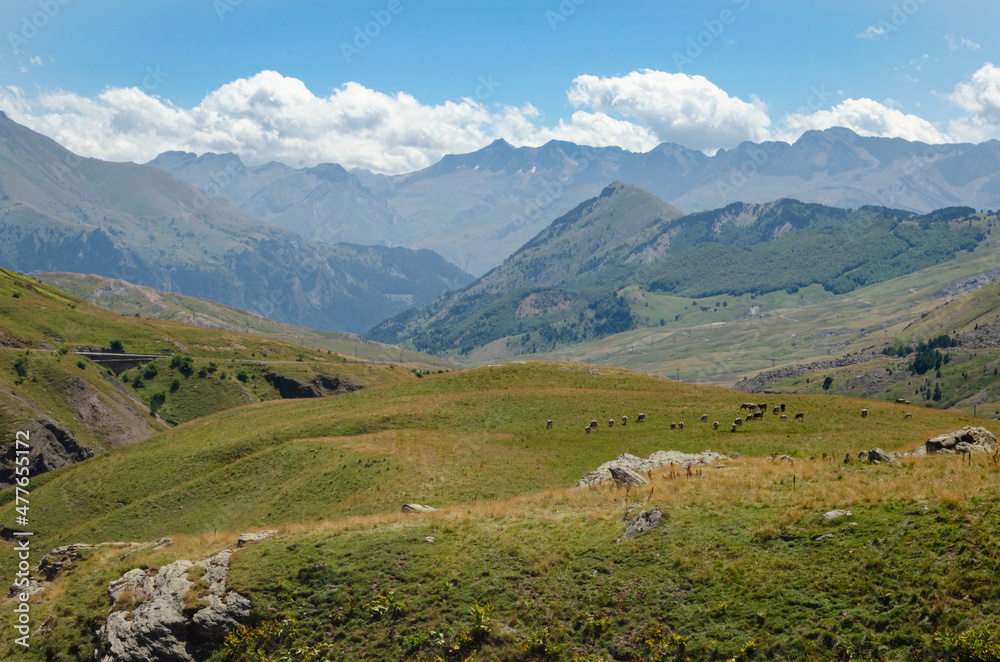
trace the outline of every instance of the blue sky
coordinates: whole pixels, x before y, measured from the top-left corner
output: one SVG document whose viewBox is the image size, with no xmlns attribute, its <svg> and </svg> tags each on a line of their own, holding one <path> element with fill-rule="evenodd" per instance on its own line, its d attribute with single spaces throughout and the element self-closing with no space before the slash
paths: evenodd
<svg viewBox="0 0 1000 662">
<path fill-rule="evenodd" d="M 428 165 L 445 153 L 471 151 L 500 136 L 515 144 L 537 144 L 557 138 L 643 151 L 661 142 L 675 142 L 711 153 L 746 140 L 795 139 L 805 130 L 843 124 L 867 135 L 888 135 L 933 142 L 986 140 L 1000 133 L 1000 41 L 995 38 L 1000 8 L 983 1 L 771 0 L 646 1 L 558 0 L 487 2 L 416 0 L 329 1 L 261 0 L 5 0 L 0 15 L 0 109 L 84 155 L 116 160 L 146 161 L 165 149 L 239 152 L 250 164 L 275 159 L 295 165 L 331 161 L 388 172 L 404 172 Z"/>
</svg>

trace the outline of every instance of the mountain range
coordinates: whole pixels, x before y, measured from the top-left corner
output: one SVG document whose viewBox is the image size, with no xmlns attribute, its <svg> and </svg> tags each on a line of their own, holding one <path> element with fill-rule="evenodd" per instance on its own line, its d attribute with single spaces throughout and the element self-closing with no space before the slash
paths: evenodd
<svg viewBox="0 0 1000 662">
<path fill-rule="evenodd" d="M 472 153 L 446 156 L 439 162 L 414 173 L 388 176 L 328 164 L 298 169 L 274 163 L 248 168 L 236 155 L 166 153 L 149 163 L 213 195 L 223 196 L 251 215 L 297 231 L 308 239 L 429 248 L 477 276 L 497 265 L 557 217 L 599 193 L 610 181 L 619 180 L 645 189 L 687 213 L 723 207 L 734 202 L 766 203 L 782 197 L 846 208 L 874 205 L 924 213 L 943 207 L 965 205 L 981 209 L 1000 207 L 1000 141 L 936 145 L 899 139 L 863 137 L 844 127 L 806 132 L 792 144 L 783 142 L 745 143 L 711 156 L 668 142 L 642 154 L 611 147 L 589 147 L 555 140 L 538 147 L 514 147 L 501 139 Z"/>
<path fill-rule="evenodd" d="M 727 298 L 762 295 L 783 290 L 789 295 L 814 285 L 831 294 L 842 294 L 951 260 L 959 251 L 973 251 L 986 237 L 989 228 L 971 207 L 952 207 L 925 214 L 872 206 L 849 210 L 786 199 L 764 204 L 735 203 L 720 209 L 686 215 L 645 190 L 617 181 L 555 221 L 498 266 L 467 287 L 445 295 L 426 308 L 407 311 L 373 328 L 367 335 L 384 342 L 405 343 L 421 351 L 478 360 L 546 351 L 656 324 L 656 317 L 647 314 L 646 293 L 688 299 L 695 310 L 725 307 Z M 473 352 L 500 342 L 484 357 Z M 712 302 L 697 301 L 712 296 Z M 666 326 L 666 315 L 658 323 Z"/>
<path fill-rule="evenodd" d="M 215 300 L 289 323 L 326 330 L 358 332 L 400 310 L 431 301 L 441 293 L 472 281 L 470 276 L 431 251 L 394 247 L 311 243 L 289 230 L 255 219 L 223 199 L 207 195 L 159 170 L 129 163 L 113 163 L 78 157 L 53 141 L 0 115 L 0 264 L 22 272 L 69 271 L 100 274 L 159 289 Z"/>
</svg>

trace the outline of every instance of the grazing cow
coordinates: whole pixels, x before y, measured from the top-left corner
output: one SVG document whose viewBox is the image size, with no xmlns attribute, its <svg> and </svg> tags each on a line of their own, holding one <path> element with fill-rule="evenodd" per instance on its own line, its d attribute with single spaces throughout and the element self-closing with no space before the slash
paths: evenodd
<svg viewBox="0 0 1000 662">
<path fill-rule="evenodd" d="M 778 415 L 780 410 L 781 409 L 777 406 L 776 405 L 773 409 L 773 415 Z"/>
<path fill-rule="evenodd" d="M 913 415 L 911 414 L 913 413 L 905 413 L 904 415 L 904 419 L 911 419 Z"/>
<path fill-rule="evenodd" d="M 862 418 L 866 418 L 867 417 L 869 412 L 868 411 L 867 409 L 862 409 L 861 414 Z"/>
<path fill-rule="evenodd" d="M 708 416 L 709 415 L 706 414 L 702 415 L 701 420 L 703 422 L 707 422 L 708 418 Z"/>
<path fill-rule="evenodd" d="M 683 430 L 684 428 L 684 423 L 682 422 L 680 422 L 676 425 L 678 425 L 678 429 Z"/>
<path fill-rule="evenodd" d="M 785 405 L 786 404 L 782 403 L 778 406 L 780 406 L 780 410 L 781 412 L 785 412 Z"/>
<path fill-rule="evenodd" d="M 904 403 L 906 405 L 911 405 L 911 401 L 907 400 L 905 400 Z"/>
<path fill-rule="evenodd" d="M 627 416 L 623 416 L 622 419 L 622 424 L 623 426 L 627 425 L 628 418 Z"/>
<path fill-rule="evenodd" d="M 670 429 L 673 430 L 677 429 L 676 428 L 676 424 L 675 423 L 671 423 L 670 425 Z"/>
<path fill-rule="evenodd" d="M 797 420 L 804 420 L 804 413 L 800 412 L 800 413 L 795 414 L 794 419 Z"/>
<path fill-rule="evenodd" d="M 737 429 L 737 425 L 734 423 L 733 422 L 731 429 L 731 431 L 735 433 Z"/>
<path fill-rule="evenodd" d="M 741 426 L 743 421 L 742 418 L 736 418 L 734 422 L 735 425 L 740 426 Z"/>
<path fill-rule="evenodd" d="M 643 422 L 647 419 L 645 413 L 640 413 L 637 418 L 638 423 L 639 422 Z"/>
<path fill-rule="evenodd" d="M 548 421 L 547 419 L 547 429 L 551 429 L 553 426 L 553 420 L 549 419 Z"/>
<path fill-rule="evenodd" d="M 785 421 L 787 421 L 788 417 L 786 414 L 782 414 L 781 416 L 780 414 L 780 420 Z"/>
<path fill-rule="evenodd" d="M 907 401 L 903 398 L 899 398 L 894 401 L 898 404 L 905 404 L 906 402 Z"/>
<path fill-rule="evenodd" d="M 608 423 L 608 427 L 613 427 L 615 423 L 615 420 L 613 419 L 609 419 Z"/>
<path fill-rule="evenodd" d="M 713 428 L 714 430 L 718 430 L 719 426 L 720 425 L 718 421 L 714 421 L 716 422 L 713 422 Z"/>
<path fill-rule="evenodd" d="M 767 410 L 767 403 L 760 403 L 756 405 L 759 410 L 763 412 Z"/>
<path fill-rule="evenodd" d="M 592 420 L 590 424 L 590 427 L 595 429 L 599 427 L 599 424 L 597 420 Z"/>
<path fill-rule="evenodd" d="M 591 432 L 591 428 L 590 426 L 586 426 L 584 429 L 585 429 L 585 433 L 588 434 Z"/>
<path fill-rule="evenodd" d="M 753 419 L 756 420 L 762 420 L 764 415 L 764 411 L 762 409 L 761 411 L 755 412 L 753 415 Z"/>
</svg>

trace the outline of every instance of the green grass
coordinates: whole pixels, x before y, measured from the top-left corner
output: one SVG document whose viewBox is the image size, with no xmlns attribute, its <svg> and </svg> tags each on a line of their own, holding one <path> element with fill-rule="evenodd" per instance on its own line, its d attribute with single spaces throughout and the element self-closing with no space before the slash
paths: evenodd
<svg viewBox="0 0 1000 662">
<path fill-rule="evenodd" d="M 877 446 L 900 451 L 971 421 L 939 410 L 917 409 L 908 421 L 895 403 L 800 395 L 780 396 L 788 413 L 805 412 L 805 422 L 781 421 L 772 414 L 733 433 L 709 425 L 736 417 L 746 394 L 709 386 L 685 384 L 614 368 L 558 363 L 507 364 L 389 384 L 323 400 L 261 402 L 194 420 L 147 440 L 32 479 L 36 550 L 73 542 L 175 538 L 175 547 L 138 553 L 122 564 L 119 555 L 95 555 L 55 584 L 33 613 L 56 623 L 28 659 L 43 659 L 47 647 L 57 659 L 86 646 L 108 581 L 130 567 L 155 567 L 179 558 L 197 560 L 228 546 L 244 531 L 278 527 L 281 537 L 235 555 L 234 587 L 251 597 L 259 623 L 284 616 L 297 619 L 299 634 L 284 647 L 329 644 L 331 659 L 501 659 L 540 659 L 546 627 L 554 659 L 593 656 L 642 659 L 646 639 L 661 647 L 674 646 L 656 631 L 687 637 L 686 652 L 693 659 L 729 659 L 752 641 L 760 654 L 777 659 L 832 659 L 838 650 L 883 654 L 889 659 L 934 659 L 943 655 L 934 634 L 996 624 L 1000 551 L 997 545 L 998 468 L 981 458 L 971 467 L 954 456 L 911 461 L 901 468 L 841 464 L 843 454 Z M 665 471 L 642 490 L 572 489 L 580 475 L 625 451 L 642 456 L 663 448 L 696 452 L 706 448 L 744 455 L 724 468 L 705 468 L 690 478 Z M 616 546 L 625 507 L 637 501 L 661 506 L 667 518 L 659 530 Z M 496 606 L 488 636 L 469 634 L 475 602 Z M 440 514 L 407 518 L 397 511 L 407 501 L 445 508 Z M 407 607 L 394 616 L 375 616 L 390 594 Z M 830 508 L 851 508 L 853 517 L 828 523 L 819 516 Z M 416 643 L 432 630 L 442 633 L 444 644 Z M 607 418 L 631 417 L 629 426 L 602 427 Z M 4 543 L 0 564 L 13 563 L 12 550 Z M 603 421 L 598 431 L 582 434 L 591 419 Z M 767 459 L 783 453 L 795 458 L 791 464 Z M 815 535 L 834 532 L 833 540 L 813 542 Z M 9 492 L 0 517 L 10 519 Z M 687 422 L 683 432 L 668 429 L 677 421 Z"/>
<path fill-rule="evenodd" d="M 266 337 L 303 347 L 328 351 L 354 359 L 416 363 L 443 368 L 452 368 L 450 364 L 433 356 L 364 341 L 350 334 L 318 331 L 279 322 L 209 300 L 158 291 L 147 287 L 128 285 L 118 289 L 114 295 L 98 295 L 98 291 L 113 279 L 92 275 L 62 273 L 38 274 L 39 280 L 121 315 L 170 320 L 189 323 L 196 322 L 203 326 Z M 0 292 L 4 291 L 0 282 Z"/>
</svg>

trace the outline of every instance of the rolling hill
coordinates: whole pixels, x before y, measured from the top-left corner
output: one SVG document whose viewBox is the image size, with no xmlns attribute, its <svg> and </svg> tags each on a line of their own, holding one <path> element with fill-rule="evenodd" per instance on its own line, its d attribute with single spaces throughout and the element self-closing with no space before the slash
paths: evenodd
<svg viewBox="0 0 1000 662">
<path fill-rule="evenodd" d="M 385 363 L 381 356 L 360 360 L 354 356 L 370 350 L 368 345 L 337 338 L 342 354 L 307 348 L 263 336 L 111 312 L 31 278 L 0 268 L 0 434 L 3 438 L 0 483 L 10 484 L 15 430 L 28 430 L 35 441 L 31 458 L 35 475 L 116 447 L 137 443 L 173 425 L 218 411 L 268 399 L 321 397 L 399 380 L 418 379 L 417 373 L 441 370 L 441 361 L 406 352 L 407 363 Z M 115 340 L 127 351 L 163 357 L 117 374 L 73 353 L 77 348 L 109 348 Z"/>
<path fill-rule="evenodd" d="M 951 260 L 961 251 L 974 251 L 986 238 L 990 223 L 970 208 L 950 208 L 923 215 L 877 207 L 847 210 L 784 199 L 763 205 L 738 203 L 716 210 L 682 216 L 674 208 L 641 189 L 618 182 L 554 222 L 495 269 L 462 290 L 448 294 L 423 310 L 411 310 L 384 322 L 367 333 L 376 339 L 473 362 L 548 351 L 645 327 L 666 327 L 668 318 L 645 310 L 645 292 L 690 302 L 671 316 L 678 323 L 689 305 L 711 313 L 709 321 L 732 319 L 736 309 L 751 315 L 742 305 L 713 319 L 718 310 L 741 300 L 783 291 L 791 296 L 815 284 L 831 294 L 843 294 Z"/>
<path fill-rule="evenodd" d="M 214 300 L 286 322 L 333 331 L 361 331 L 385 317 L 469 282 L 472 278 L 431 251 L 346 244 L 328 245 L 308 242 L 287 230 L 251 218 L 222 199 L 209 196 L 155 168 L 80 158 L 47 138 L 15 123 L 4 115 L 0 117 L 0 263 L 22 272 L 68 271 L 99 274 L 165 290 Z"/>
<path fill-rule="evenodd" d="M 36 279 L 94 304 L 123 315 L 169 320 L 209 328 L 264 336 L 303 347 L 331 351 L 340 355 L 368 360 L 419 364 L 441 368 L 455 367 L 439 358 L 372 341 L 354 334 L 319 331 L 278 322 L 259 315 L 204 299 L 184 296 L 101 276 L 58 272 L 35 274 Z"/>
<path fill-rule="evenodd" d="M 955 659 L 997 646 L 999 464 L 981 451 L 971 464 L 954 455 L 908 457 L 901 464 L 843 463 L 842 455 L 877 446 L 891 451 L 913 449 L 931 435 L 957 429 L 970 419 L 921 407 L 907 420 L 898 404 L 816 396 L 784 395 L 786 411 L 805 413 L 799 422 L 768 415 L 734 433 L 699 421 L 738 417 L 745 393 L 682 383 L 614 368 L 539 362 L 493 366 L 378 387 L 324 400 L 263 402 L 193 421 L 140 443 L 32 479 L 33 554 L 64 544 L 134 540 L 114 546 L 74 547 L 70 565 L 54 570 L 32 603 L 31 622 L 46 623 L 21 660 L 63 659 L 104 645 L 94 633 L 114 615 L 142 629 L 151 615 L 139 595 L 110 602 L 108 583 L 232 549 L 227 589 L 246 597 L 252 607 L 245 627 L 214 643 L 201 641 L 201 659 L 373 660 L 494 659 L 855 659 L 918 660 Z M 625 451 L 641 457 L 665 448 L 697 453 L 710 446 L 731 459 L 651 470 L 641 488 L 574 487 L 581 476 Z M 662 512 L 659 527 L 618 543 L 632 506 Z M 176 595 L 189 617 L 206 605 L 193 567 Z M 276 529 L 270 540 L 236 547 L 241 532 Z M 399 514 L 400 504 L 419 502 L 443 509 L 423 515 Z M 630 424 L 582 431 L 589 421 L 627 416 Z M 0 563 L 16 561 L 12 543 L 0 542 Z M 8 522 L 14 506 L 8 489 L 1 511 Z M 0 655 L 14 654 L 12 638 L 2 639 Z"/>
</svg>

